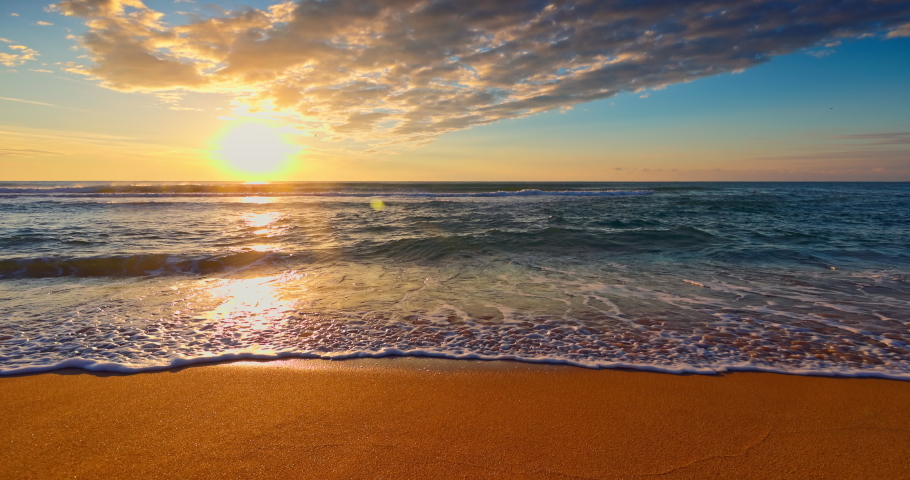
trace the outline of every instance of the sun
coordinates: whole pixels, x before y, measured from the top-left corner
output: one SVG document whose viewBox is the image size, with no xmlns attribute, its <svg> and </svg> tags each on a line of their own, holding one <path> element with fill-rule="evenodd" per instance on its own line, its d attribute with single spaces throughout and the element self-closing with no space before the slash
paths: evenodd
<svg viewBox="0 0 910 480">
<path fill-rule="evenodd" d="M 234 121 L 215 140 L 213 155 L 230 174 L 246 180 L 264 180 L 278 176 L 289 168 L 293 155 L 299 151 L 300 147 L 291 143 L 291 135 L 279 126 L 259 121 Z"/>
</svg>

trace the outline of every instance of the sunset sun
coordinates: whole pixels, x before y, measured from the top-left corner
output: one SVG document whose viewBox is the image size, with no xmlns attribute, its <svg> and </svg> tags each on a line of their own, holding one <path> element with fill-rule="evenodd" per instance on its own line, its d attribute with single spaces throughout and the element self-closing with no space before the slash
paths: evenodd
<svg viewBox="0 0 910 480">
<path fill-rule="evenodd" d="M 234 175 L 250 179 L 259 179 L 277 174 L 288 167 L 291 160 L 299 148 L 291 143 L 291 136 L 280 129 L 268 124 L 259 122 L 236 122 L 225 129 L 214 142 L 213 156 L 222 163 L 222 167 Z"/>
</svg>

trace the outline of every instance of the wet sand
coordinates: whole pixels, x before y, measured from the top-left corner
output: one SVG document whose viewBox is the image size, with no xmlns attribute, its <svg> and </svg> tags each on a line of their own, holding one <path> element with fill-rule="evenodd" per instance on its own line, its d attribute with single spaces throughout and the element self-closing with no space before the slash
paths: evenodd
<svg viewBox="0 0 910 480">
<path fill-rule="evenodd" d="M 737 373 L 720 376 L 688 376 L 503 362 L 448 361 L 410 358 L 337 361 L 305 360 L 219 364 L 134 375 L 93 374 L 73 370 L 0 379 L 0 478 L 592 478 L 910 478 L 910 382 L 870 379 L 821 378 L 759 373 Z"/>
</svg>

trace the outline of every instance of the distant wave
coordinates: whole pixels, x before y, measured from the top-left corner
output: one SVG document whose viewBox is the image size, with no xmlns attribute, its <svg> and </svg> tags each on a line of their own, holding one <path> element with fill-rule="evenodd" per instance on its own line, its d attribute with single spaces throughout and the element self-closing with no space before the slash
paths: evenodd
<svg viewBox="0 0 910 480">
<path fill-rule="evenodd" d="M 317 185 L 273 184 L 167 184 L 165 185 L 102 185 L 80 186 L 76 185 L 37 187 L 33 185 L 0 187 L 0 196 L 64 196 L 91 196 L 157 197 L 180 196 L 270 196 L 325 197 L 368 197 L 387 196 L 410 197 L 497 197 L 552 196 L 594 197 L 611 196 L 644 195 L 652 194 L 654 190 L 600 190 L 570 189 L 550 190 L 537 188 L 484 190 L 477 191 L 477 186 L 453 186 L 445 184 L 420 185 L 425 188 L 406 189 L 402 188 L 392 189 L 366 185 L 358 187 L 329 189 Z"/>
<path fill-rule="evenodd" d="M 195 257 L 163 254 L 131 255 L 120 256 L 60 259 L 50 258 L 14 259 L 0 260 L 0 279 L 7 278 L 93 277 L 132 277 L 168 274 L 207 274 L 242 268 L 262 263 L 269 263 L 282 255 L 268 252 L 248 251 L 215 256 L 201 256 Z"/>
</svg>

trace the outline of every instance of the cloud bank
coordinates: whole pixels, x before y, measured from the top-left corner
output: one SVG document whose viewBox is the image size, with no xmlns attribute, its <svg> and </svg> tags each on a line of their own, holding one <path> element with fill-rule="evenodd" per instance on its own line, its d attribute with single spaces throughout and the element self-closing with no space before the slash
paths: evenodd
<svg viewBox="0 0 910 480">
<path fill-rule="evenodd" d="M 868 33 L 900 35 L 910 20 L 910 2 L 881 0 L 616 1 L 528 1 L 322 0 L 284 1 L 264 10 L 247 8 L 208 18 L 190 16 L 185 24 L 173 25 L 139 0 L 64 0 L 51 7 L 62 14 L 84 18 L 89 31 L 78 39 L 92 63 L 70 70 L 99 79 L 108 88 L 126 91 L 163 92 L 219 92 L 232 94 L 239 104 L 295 118 L 301 126 L 326 131 L 332 139 L 350 138 L 378 145 L 426 143 L 443 133 L 610 97 L 618 93 L 659 88 L 712 75 L 740 71 L 768 61 L 772 57 Z"/>
</svg>

